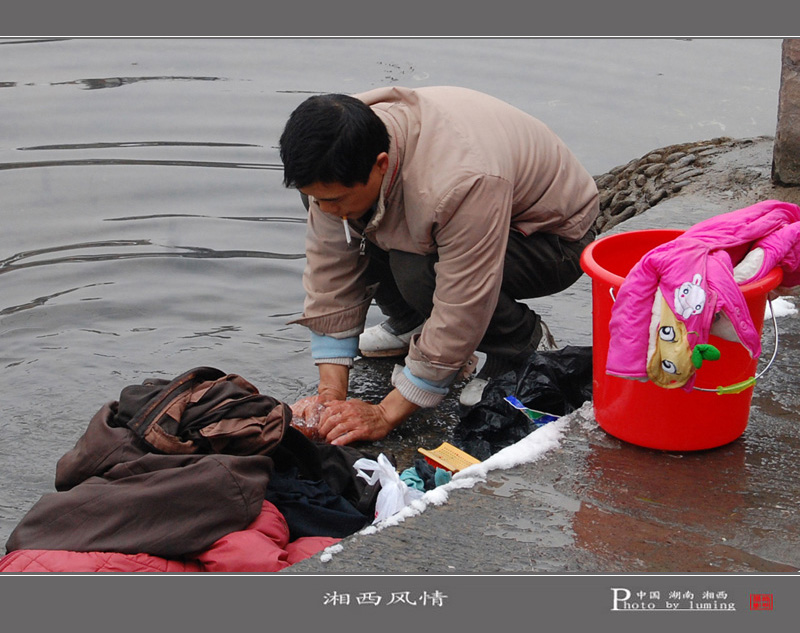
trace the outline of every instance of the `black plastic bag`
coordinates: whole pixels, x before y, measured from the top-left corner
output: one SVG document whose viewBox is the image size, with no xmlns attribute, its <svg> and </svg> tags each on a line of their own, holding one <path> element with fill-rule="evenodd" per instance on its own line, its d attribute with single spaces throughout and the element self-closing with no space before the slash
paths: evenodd
<svg viewBox="0 0 800 633">
<path fill-rule="evenodd" d="M 489 381 L 479 402 L 460 415 L 460 420 L 454 430 L 454 444 L 478 459 L 483 460 L 505 447 L 515 443 L 538 428 L 536 422 L 504 400 L 509 395 L 515 396 L 525 407 L 558 416 L 570 413 L 592 399 L 592 347 L 567 346 L 558 350 L 533 353 L 521 368 Z"/>
</svg>

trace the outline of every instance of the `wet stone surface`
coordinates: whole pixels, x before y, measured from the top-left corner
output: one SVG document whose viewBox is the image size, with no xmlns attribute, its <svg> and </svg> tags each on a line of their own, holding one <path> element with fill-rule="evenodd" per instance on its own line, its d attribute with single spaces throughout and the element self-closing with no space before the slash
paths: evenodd
<svg viewBox="0 0 800 633">
<path fill-rule="evenodd" d="M 419 411 L 385 439 L 373 442 L 361 442 L 353 445 L 361 450 L 377 454 L 383 452 L 394 458 L 400 471 L 414 465 L 414 461 L 422 457 L 417 448 L 434 449 L 443 442 L 453 442 L 453 430 L 458 421 L 459 410 L 458 395 L 466 382 L 457 382 L 442 404 L 434 410 L 430 409 L 423 409 Z M 402 357 L 381 359 L 357 359 L 351 374 L 350 385 L 350 397 L 357 398 L 370 402 L 379 402 L 391 388 L 391 375 L 395 364 L 404 362 Z"/>
</svg>

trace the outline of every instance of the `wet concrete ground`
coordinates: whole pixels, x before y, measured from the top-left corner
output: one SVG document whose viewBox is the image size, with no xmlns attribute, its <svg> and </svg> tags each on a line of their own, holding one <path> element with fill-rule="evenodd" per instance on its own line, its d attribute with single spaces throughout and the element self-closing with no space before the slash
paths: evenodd
<svg viewBox="0 0 800 633">
<path fill-rule="evenodd" d="M 453 490 L 446 502 L 376 533 L 352 535 L 343 541 L 341 550 L 328 557 L 317 556 L 290 567 L 281 573 L 328 574 L 465 574 L 484 573 L 797 572 L 800 568 L 800 398 L 797 387 L 800 371 L 800 315 L 778 318 L 780 341 L 775 364 L 756 384 L 748 425 L 743 435 L 731 444 L 707 451 L 676 453 L 639 448 L 610 436 L 596 424 L 590 405 L 571 415 L 560 445 L 534 462 L 503 470 L 490 471 L 485 481 L 467 489 Z M 800 203 L 800 189 L 774 187 L 769 180 L 772 140 L 761 138 L 735 144 L 715 157 L 681 192 L 615 227 L 611 232 L 656 228 L 685 228 L 705 218 L 771 198 Z M 449 437 L 448 422 L 456 414 L 451 403 L 437 417 L 417 419 L 400 435 L 388 438 L 376 448 L 410 459 L 413 446 L 434 447 Z M 591 282 L 584 277 L 571 290 L 570 300 L 590 301 Z M 380 391 L 389 367 L 377 364 L 364 380 Z M 761 363 L 771 355 L 771 324 L 764 329 L 765 350 Z M 562 340 L 561 344 L 581 344 L 585 341 Z"/>
</svg>

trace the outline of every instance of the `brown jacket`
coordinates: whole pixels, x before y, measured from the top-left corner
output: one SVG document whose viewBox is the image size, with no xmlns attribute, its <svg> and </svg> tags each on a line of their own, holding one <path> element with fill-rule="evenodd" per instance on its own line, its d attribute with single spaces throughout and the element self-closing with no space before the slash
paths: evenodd
<svg viewBox="0 0 800 633">
<path fill-rule="evenodd" d="M 272 454 L 288 430 L 292 412 L 286 404 L 262 393 L 240 376 L 201 366 L 171 380 L 149 380 L 123 389 L 119 401 L 108 401 L 94 416 L 74 447 L 58 460 L 55 482 L 56 492 L 43 495 L 18 524 L 6 544 L 7 551 L 35 549 L 137 553 L 174 557 L 205 549 L 222 536 L 246 527 L 260 514 L 274 464 Z"/>
<path fill-rule="evenodd" d="M 421 333 L 412 341 L 406 364 L 413 375 L 431 382 L 444 381 L 466 363 L 482 339 L 497 301 L 509 231 L 553 233 L 573 241 L 582 238 L 599 212 L 598 193 L 594 180 L 565 145 L 548 127 L 533 117 L 493 97 L 464 88 L 448 87 L 405 88 L 389 87 L 355 95 L 371 106 L 386 125 L 391 138 L 390 161 L 376 210 L 363 235 L 384 250 L 395 249 L 420 254 L 438 253 L 437 278 L 433 310 Z M 307 296 L 301 323 L 318 333 L 340 338 L 360 333 L 371 299 L 362 277 L 367 258 L 360 256 L 357 241 L 347 246 L 340 220 L 321 212 L 312 199 L 309 211 L 304 282 Z M 421 398 L 416 404 L 432 407 L 438 400 Z"/>
</svg>

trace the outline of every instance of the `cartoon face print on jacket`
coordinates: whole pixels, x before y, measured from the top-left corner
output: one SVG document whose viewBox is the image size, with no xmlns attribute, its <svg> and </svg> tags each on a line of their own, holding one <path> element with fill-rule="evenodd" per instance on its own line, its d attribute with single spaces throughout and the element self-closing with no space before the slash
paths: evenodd
<svg viewBox="0 0 800 633">
<path fill-rule="evenodd" d="M 654 315 L 658 307 L 658 319 L 654 319 L 654 327 L 651 333 L 647 367 L 648 378 L 659 386 L 670 389 L 682 387 L 701 366 L 704 360 L 718 360 L 720 356 L 718 349 L 711 344 L 698 344 L 693 349 L 689 346 L 686 325 L 677 318 L 659 291 L 657 291 Z"/>
<path fill-rule="evenodd" d="M 688 346 L 686 325 L 678 320 L 661 293 L 657 292 L 654 313 L 658 307 L 658 319 L 654 319 L 653 328 L 650 335 L 650 343 L 647 367 L 647 372 L 649 379 L 661 387 L 670 388 L 680 387 L 687 382 L 695 370 L 691 358 L 691 351 Z"/>
<path fill-rule="evenodd" d="M 675 290 L 674 301 L 676 313 L 684 319 L 702 312 L 706 301 L 706 295 L 705 291 L 700 285 L 703 277 L 699 274 L 695 274 L 691 282 L 685 282 Z"/>
</svg>

